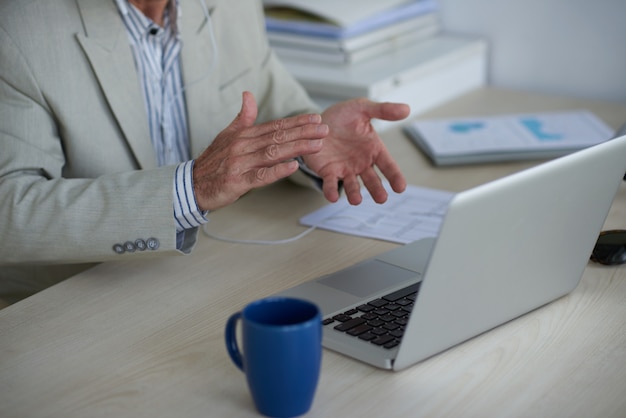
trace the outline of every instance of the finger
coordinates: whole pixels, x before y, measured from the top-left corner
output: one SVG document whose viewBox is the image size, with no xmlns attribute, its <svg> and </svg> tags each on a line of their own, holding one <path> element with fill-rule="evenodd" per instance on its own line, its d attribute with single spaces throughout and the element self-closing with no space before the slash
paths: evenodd
<svg viewBox="0 0 626 418">
<path fill-rule="evenodd" d="M 322 186 L 322 190 L 324 195 L 328 201 L 334 203 L 339 199 L 339 178 L 329 176 L 323 178 Z"/>
<path fill-rule="evenodd" d="M 259 136 L 269 134 L 273 132 L 285 130 L 312 124 L 315 125 L 320 124 L 322 121 L 321 115 L 317 114 L 304 114 L 286 118 L 278 119 L 256 125 L 251 132 L 252 135 Z"/>
<path fill-rule="evenodd" d="M 292 160 L 266 167 L 261 167 L 250 171 L 247 176 L 247 180 L 249 184 L 249 188 L 254 188 L 268 185 L 291 175 L 297 171 L 299 167 L 298 161 Z"/>
<path fill-rule="evenodd" d="M 269 166 L 288 160 L 293 159 L 300 156 L 307 155 L 319 152 L 323 146 L 323 142 L 320 138 L 313 140 L 305 140 L 278 145 L 279 144 L 272 144 L 263 148 L 257 152 L 249 155 L 253 156 L 254 160 L 251 160 L 251 164 L 258 166 Z"/>
<path fill-rule="evenodd" d="M 328 135 L 329 131 L 328 125 L 322 124 L 318 125 L 307 125 L 285 130 L 274 131 L 258 138 L 247 138 L 239 143 L 241 154 L 258 153 L 264 161 L 269 161 L 282 160 L 312 153 L 320 151 L 322 144 L 322 139 Z"/>
<path fill-rule="evenodd" d="M 359 205 L 362 201 L 362 196 L 360 190 L 361 190 L 361 186 L 357 178 L 353 176 L 343 178 L 343 184 L 344 188 L 348 201 L 352 205 Z"/>
<path fill-rule="evenodd" d="M 376 165 L 385 178 L 387 179 L 392 189 L 397 193 L 403 192 L 406 188 L 406 180 L 399 166 L 386 150 L 381 153 L 376 161 Z"/>
<path fill-rule="evenodd" d="M 363 181 L 363 183 L 375 202 L 378 203 L 383 203 L 388 199 L 388 194 L 384 187 L 382 182 L 379 176 L 373 168 L 369 168 L 360 174 L 360 176 Z"/>
<path fill-rule="evenodd" d="M 266 145 L 273 144 L 283 144 L 304 139 L 324 139 L 329 133 L 329 126 L 325 124 L 308 124 L 305 125 L 283 130 L 279 130 L 268 133 L 262 136 Z"/>
</svg>

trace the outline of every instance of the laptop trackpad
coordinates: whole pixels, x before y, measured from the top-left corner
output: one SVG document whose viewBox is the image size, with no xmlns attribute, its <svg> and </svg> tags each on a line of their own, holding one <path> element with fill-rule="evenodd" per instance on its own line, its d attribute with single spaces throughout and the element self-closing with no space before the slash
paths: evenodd
<svg viewBox="0 0 626 418">
<path fill-rule="evenodd" d="M 377 260 L 371 260 L 356 265 L 332 274 L 318 280 L 317 282 L 325 285 L 359 297 L 366 297 L 380 292 L 383 290 L 418 278 L 419 274 L 413 271 L 408 270 Z"/>
</svg>

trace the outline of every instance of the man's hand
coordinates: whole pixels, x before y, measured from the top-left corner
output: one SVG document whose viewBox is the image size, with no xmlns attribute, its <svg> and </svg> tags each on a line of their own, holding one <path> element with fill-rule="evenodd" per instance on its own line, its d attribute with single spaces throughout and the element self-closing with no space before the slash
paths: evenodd
<svg viewBox="0 0 626 418">
<path fill-rule="evenodd" d="M 392 121 L 404 119 L 410 114 L 409 105 L 394 103 L 378 103 L 365 99 L 354 99 L 335 104 L 322 113 L 322 120 L 331 128 L 320 152 L 303 156 L 305 164 L 323 178 L 323 192 L 328 201 L 335 202 L 339 197 L 338 182 L 342 180 L 349 203 L 356 205 L 362 202 L 360 178 L 376 203 L 384 203 L 388 197 L 376 168 L 386 177 L 395 192 L 403 192 L 406 187 L 406 181 L 397 164 L 391 156 L 370 122 L 374 118 Z"/>
<path fill-rule="evenodd" d="M 302 115 L 273 121 L 258 125 L 254 125 L 257 115 L 256 101 L 250 92 L 244 92 L 241 111 L 229 126 L 218 135 L 213 142 L 195 161 L 193 171 L 194 189 L 198 205 L 201 210 L 214 210 L 232 203 L 249 190 L 273 183 L 294 173 L 298 168 L 298 163 L 293 158 L 319 152 L 322 148 L 324 138 L 328 135 L 329 127 L 323 123 L 320 115 L 312 114 Z"/>
</svg>

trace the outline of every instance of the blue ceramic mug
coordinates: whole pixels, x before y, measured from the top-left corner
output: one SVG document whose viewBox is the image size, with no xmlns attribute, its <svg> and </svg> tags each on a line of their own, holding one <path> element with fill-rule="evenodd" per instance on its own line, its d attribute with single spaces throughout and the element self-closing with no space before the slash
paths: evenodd
<svg viewBox="0 0 626 418">
<path fill-rule="evenodd" d="M 299 299 L 280 297 L 272 297 L 250 303 L 243 310 L 232 315 L 227 322 L 225 330 L 226 347 L 233 362 L 245 373 L 249 389 L 258 411 L 266 416 L 279 417 L 291 417 L 304 414 L 310 409 L 318 382 L 322 351 L 321 341 L 322 337 L 321 314 L 319 308 L 313 303 Z M 243 354 L 237 343 L 236 326 L 240 319 Z"/>
</svg>

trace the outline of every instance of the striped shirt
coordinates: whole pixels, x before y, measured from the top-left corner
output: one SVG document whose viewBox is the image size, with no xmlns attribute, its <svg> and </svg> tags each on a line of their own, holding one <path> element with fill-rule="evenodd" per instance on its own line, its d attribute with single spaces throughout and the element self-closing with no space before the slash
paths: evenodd
<svg viewBox="0 0 626 418">
<path fill-rule="evenodd" d="M 192 176 L 193 160 L 190 160 L 190 151 L 180 63 L 180 53 L 182 46 L 178 29 L 177 17 L 181 15 L 176 1 L 171 1 L 164 14 L 164 27 L 161 27 L 148 18 L 126 0 L 115 0 L 128 33 L 130 44 L 144 99 L 152 144 L 155 150 L 159 166 L 177 164 L 174 181 L 174 217 L 176 221 L 177 242 L 182 243 L 182 234 L 185 230 L 197 227 L 207 222 L 205 215 L 197 206 L 193 189 Z"/>
</svg>

